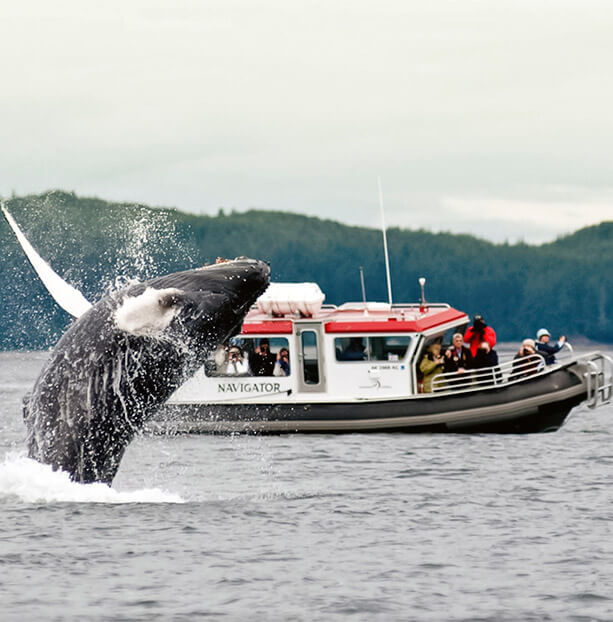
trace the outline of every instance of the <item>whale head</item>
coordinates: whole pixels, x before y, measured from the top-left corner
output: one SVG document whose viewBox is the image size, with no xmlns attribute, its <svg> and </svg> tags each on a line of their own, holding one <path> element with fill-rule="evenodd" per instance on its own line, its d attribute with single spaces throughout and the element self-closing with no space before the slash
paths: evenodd
<svg viewBox="0 0 613 622">
<path fill-rule="evenodd" d="M 114 318 L 116 328 L 133 336 L 181 340 L 194 350 L 209 350 L 239 331 L 243 319 L 250 307 L 269 285 L 270 267 L 262 261 L 242 257 L 196 269 L 159 277 L 119 292 Z"/>
</svg>

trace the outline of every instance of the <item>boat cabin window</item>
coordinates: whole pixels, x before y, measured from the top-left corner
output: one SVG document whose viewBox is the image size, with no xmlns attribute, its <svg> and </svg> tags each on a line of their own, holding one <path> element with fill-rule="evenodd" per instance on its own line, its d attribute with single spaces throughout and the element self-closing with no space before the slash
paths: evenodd
<svg viewBox="0 0 613 622">
<path fill-rule="evenodd" d="M 304 329 L 301 333 L 301 342 L 303 362 L 303 371 L 305 384 L 319 384 L 319 372 L 318 353 L 317 334 L 313 331 Z"/>
<path fill-rule="evenodd" d="M 289 376 L 291 371 L 290 364 L 288 339 L 279 337 L 237 337 L 230 340 L 230 342 L 221 346 L 209 356 L 204 366 L 205 375 L 209 377 L 244 376 Z"/>
<path fill-rule="evenodd" d="M 350 361 L 398 361 L 404 358 L 410 345 L 411 337 L 405 336 L 371 336 L 367 337 L 341 337 L 335 339 L 335 344 L 336 360 L 341 362 Z"/>
</svg>

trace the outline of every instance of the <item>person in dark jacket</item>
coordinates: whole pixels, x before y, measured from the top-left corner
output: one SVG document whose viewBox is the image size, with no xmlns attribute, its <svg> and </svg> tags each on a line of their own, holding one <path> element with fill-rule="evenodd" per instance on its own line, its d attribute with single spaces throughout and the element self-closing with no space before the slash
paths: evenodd
<svg viewBox="0 0 613 622">
<path fill-rule="evenodd" d="M 497 353 L 490 345 L 489 341 L 483 341 L 480 345 L 473 360 L 473 368 L 495 367 L 498 363 L 498 357 Z"/>
<path fill-rule="evenodd" d="M 472 357 L 475 358 L 480 347 L 483 342 L 487 342 L 492 350 L 496 344 L 496 334 L 493 328 L 487 325 L 481 315 L 475 315 L 473 319 L 473 325 L 467 329 L 464 336 L 464 340 L 469 346 Z"/>
<path fill-rule="evenodd" d="M 261 338 L 259 347 L 249 355 L 249 366 L 251 371 L 254 376 L 272 376 L 277 359 L 276 355 L 270 352 L 270 346 L 268 338 Z"/>
<path fill-rule="evenodd" d="M 556 363 L 555 354 L 563 348 L 566 341 L 566 336 L 560 336 L 557 343 L 551 345 L 550 342 L 551 335 L 547 329 L 541 328 L 537 333 L 536 350 L 544 356 L 546 365 L 550 365 Z"/>
<path fill-rule="evenodd" d="M 498 357 L 497 352 L 493 349 L 488 341 L 483 341 L 478 348 L 475 356 L 472 362 L 473 369 L 483 371 L 475 372 L 474 377 L 478 384 L 485 384 L 501 380 L 501 373 L 498 364 Z M 488 368 L 492 368 L 491 374 L 484 370 Z"/>
<path fill-rule="evenodd" d="M 458 375 L 449 380 L 449 385 L 460 384 L 465 383 L 465 378 L 462 377 L 471 366 L 472 360 L 472 356 L 469 348 L 463 345 L 463 336 L 459 333 L 455 333 L 452 338 L 452 345 L 445 351 L 444 360 L 444 373 L 457 373 Z"/>
</svg>

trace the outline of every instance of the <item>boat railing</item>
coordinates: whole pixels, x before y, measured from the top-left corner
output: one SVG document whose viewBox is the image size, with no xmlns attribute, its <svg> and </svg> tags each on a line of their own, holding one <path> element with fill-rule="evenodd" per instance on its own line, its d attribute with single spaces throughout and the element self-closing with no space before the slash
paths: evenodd
<svg viewBox="0 0 613 622">
<path fill-rule="evenodd" d="M 424 305 L 420 303 L 393 303 L 392 306 L 393 309 L 423 309 L 424 307 L 431 308 L 442 309 L 446 309 L 450 308 L 450 305 L 446 303 L 431 303 L 429 302 Z"/>
<path fill-rule="evenodd" d="M 579 360 L 586 365 L 587 370 L 584 374 L 586 384 L 587 396 L 587 407 L 594 409 L 601 405 L 611 403 L 613 396 L 613 361 L 610 357 L 599 352 L 594 352 L 584 356 Z"/>
<path fill-rule="evenodd" d="M 449 304 L 445 303 L 428 303 L 425 305 L 418 303 L 393 303 L 390 308 L 389 303 L 377 302 L 347 302 L 337 307 L 334 305 L 322 305 L 322 309 L 337 309 L 341 311 L 360 311 L 365 309 L 374 311 L 377 310 L 414 310 L 421 311 L 425 308 L 431 309 L 447 309 L 451 308 Z"/>
<path fill-rule="evenodd" d="M 466 391 L 501 385 L 507 385 L 525 381 L 544 374 L 553 369 L 573 360 L 584 366 L 583 377 L 586 389 L 587 399 L 587 406 L 592 409 L 604 404 L 610 404 L 613 400 L 613 359 L 600 352 L 593 352 L 579 356 L 574 355 L 571 347 L 561 350 L 558 354 L 557 362 L 552 365 L 546 365 L 543 358 L 537 354 L 517 359 L 508 360 L 493 367 L 466 370 L 465 372 L 449 372 L 436 375 L 432 381 L 432 391 L 436 393 Z"/>
<path fill-rule="evenodd" d="M 450 391 L 454 392 L 478 389 L 498 385 L 519 382 L 545 373 L 546 369 L 543 357 L 537 354 L 533 354 L 519 359 L 512 359 L 494 366 L 467 370 L 463 372 L 447 372 L 436 375 L 432 381 L 432 392 Z"/>
<path fill-rule="evenodd" d="M 565 341 L 562 348 L 555 356 L 556 362 L 562 362 L 567 361 L 574 357 L 575 357 L 574 350 L 571 344 Z"/>
</svg>

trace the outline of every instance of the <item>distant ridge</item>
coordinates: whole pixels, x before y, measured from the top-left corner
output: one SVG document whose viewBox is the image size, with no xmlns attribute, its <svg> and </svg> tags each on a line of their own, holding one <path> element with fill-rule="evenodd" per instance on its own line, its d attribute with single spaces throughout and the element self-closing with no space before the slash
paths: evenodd
<svg viewBox="0 0 613 622">
<path fill-rule="evenodd" d="M 215 216 L 187 214 L 177 210 L 79 197 L 70 192 L 52 191 L 43 194 L 9 198 L 6 205 L 38 251 L 63 276 L 93 301 L 116 283 L 116 279 L 143 278 L 214 261 L 217 256 L 233 257 L 245 254 L 270 261 L 274 280 L 317 281 L 332 304 L 361 299 L 359 267 L 364 267 L 368 299 L 387 300 L 380 231 L 287 212 L 258 211 L 219 213 Z M 555 333 L 613 343 L 613 222 L 603 222 L 539 246 L 523 244 L 496 244 L 465 234 L 435 233 L 392 228 L 388 231 L 394 300 L 417 300 L 419 296 L 418 278 L 426 275 L 428 300 L 447 302 L 470 313 L 481 312 L 496 329 L 501 340 L 518 340 L 545 326 Z M 0 332 L 0 349 L 44 348 L 53 344 L 70 320 L 55 304 L 38 281 L 4 220 L 0 226 L 0 282 L 4 296 L 4 317 Z"/>
</svg>

